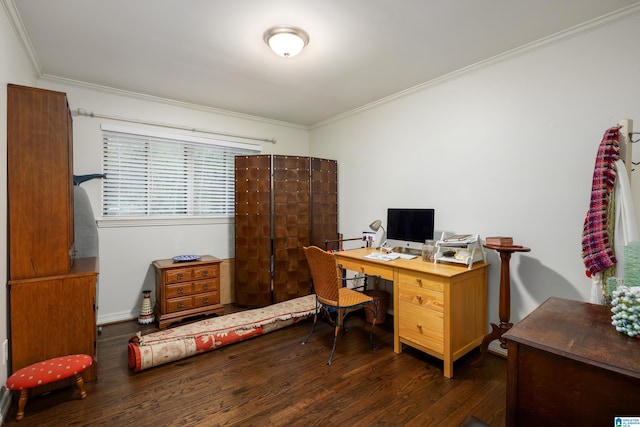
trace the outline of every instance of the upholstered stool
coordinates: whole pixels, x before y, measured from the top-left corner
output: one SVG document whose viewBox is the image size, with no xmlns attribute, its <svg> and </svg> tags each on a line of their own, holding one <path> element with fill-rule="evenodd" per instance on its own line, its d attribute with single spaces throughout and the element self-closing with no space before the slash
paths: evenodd
<svg viewBox="0 0 640 427">
<path fill-rule="evenodd" d="M 75 381 L 80 393 L 82 399 L 86 398 L 86 393 L 82 376 L 82 372 L 92 365 L 93 360 L 91 356 L 84 354 L 74 354 L 55 358 L 36 363 L 21 369 L 12 374 L 7 380 L 6 385 L 9 390 L 19 390 L 20 394 L 16 419 L 19 421 L 24 417 L 24 409 L 28 399 L 28 390 L 32 388 L 75 376 Z"/>
</svg>

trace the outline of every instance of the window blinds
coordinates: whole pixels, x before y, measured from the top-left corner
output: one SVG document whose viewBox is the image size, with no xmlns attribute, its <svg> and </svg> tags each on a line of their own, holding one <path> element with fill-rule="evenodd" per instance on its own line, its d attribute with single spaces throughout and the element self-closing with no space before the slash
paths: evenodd
<svg viewBox="0 0 640 427">
<path fill-rule="evenodd" d="M 192 137 L 169 135 L 154 132 L 126 130 L 102 126 L 103 148 L 102 154 L 103 172 L 106 176 L 102 181 L 103 217 L 177 217 L 230 216 L 234 211 L 234 156 L 255 154 L 261 150 L 257 145 Z"/>
</svg>

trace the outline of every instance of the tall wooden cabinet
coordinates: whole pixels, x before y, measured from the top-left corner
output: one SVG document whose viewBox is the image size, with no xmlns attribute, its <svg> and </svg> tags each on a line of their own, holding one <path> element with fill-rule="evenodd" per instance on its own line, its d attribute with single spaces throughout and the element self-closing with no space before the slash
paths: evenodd
<svg viewBox="0 0 640 427">
<path fill-rule="evenodd" d="M 74 259 L 73 145 L 71 116 L 65 93 L 9 84 L 7 88 L 7 134 L 8 258 L 11 364 L 11 372 L 38 361 L 71 353 L 85 353 L 93 356 L 96 362 L 96 290 L 98 270 L 98 258 Z M 84 373 L 85 381 L 97 379 L 97 362 Z"/>
<path fill-rule="evenodd" d="M 9 85 L 7 93 L 7 166 L 9 230 L 9 279 L 27 279 L 68 273 L 73 262 L 73 244 L 74 238 L 73 219 L 72 124 L 65 93 L 13 85 Z"/>
<path fill-rule="evenodd" d="M 260 307 L 309 294 L 311 289 L 307 262 L 301 248 L 311 244 L 324 247 L 324 240 L 337 239 L 337 162 L 333 160 L 296 156 L 270 155 L 236 156 L 235 167 L 235 303 L 242 306 Z"/>
</svg>

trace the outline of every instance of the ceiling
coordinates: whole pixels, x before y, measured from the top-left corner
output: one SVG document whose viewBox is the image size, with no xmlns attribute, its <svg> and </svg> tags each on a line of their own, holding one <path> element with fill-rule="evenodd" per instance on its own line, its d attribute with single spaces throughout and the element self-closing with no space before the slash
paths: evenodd
<svg viewBox="0 0 640 427">
<path fill-rule="evenodd" d="M 306 126 L 311 126 L 434 80 L 456 71 L 551 36 L 640 2 L 626 0 L 257 0 L 0 0 L 4 2 L 24 39 L 41 77 L 70 80 Z M 301 54 L 293 58 L 282 58 L 270 51 L 262 37 L 267 28 L 281 24 L 299 26 L 308 32 L 311 42 Z"/>
</svg>

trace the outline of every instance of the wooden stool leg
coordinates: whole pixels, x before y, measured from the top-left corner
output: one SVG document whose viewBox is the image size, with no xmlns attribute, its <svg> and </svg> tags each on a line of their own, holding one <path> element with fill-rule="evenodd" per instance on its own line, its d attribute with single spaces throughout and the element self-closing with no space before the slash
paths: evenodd
<svg viewBox="0 0 640 427">
<path fill-rule="evenodd" d="M 87 395 L 86 391 L 84 387 L 84 383 L 82 375 L 82 373 L 77 373 L 76 372 L 75 377 L 76 384 L 80 392 L 81 399 L 84 399 Z"/>
<path fill-rule="evenodd" d="M 16 420 L 19 421 L 23 419 L 24 415 L 24 409 L 26 405 L 28 398 L 28 389 L 22 389 L 20 392 L 19 400 L 18 405 L 18 411 L 16 416 Z"/>
</svg>

